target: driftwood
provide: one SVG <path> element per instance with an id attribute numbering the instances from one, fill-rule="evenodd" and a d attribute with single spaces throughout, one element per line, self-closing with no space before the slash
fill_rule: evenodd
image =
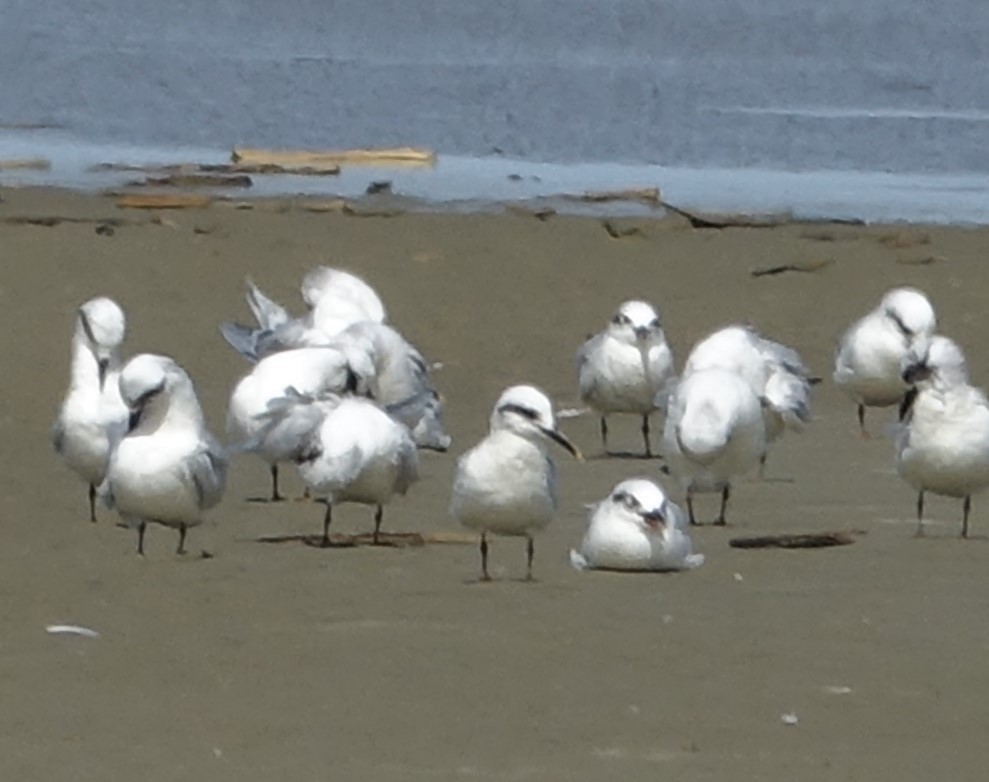
<path id="1" fill-rule="evenodd" d="M 928 265 L 945 262 L 948 259 L 944 256 L 930 255 L 932 256 L 913 257 L 909 258 L 903 257 L 895 259 L 895 262 L 902 265 Z"/>
<path id="2" fill-rule="evenodd" d="M 51 167 L 51 162 L 43 158 L 24 158 L 22 159 L 0 159 L 0 170 L 49 170 Z"/>
<path id="3" fill-rule="evenodd" d="M 607 233 L 611 238 L 618 239 L 636 236 L 644 236 L 642 229 L 636 226 L 622 226 L 610 220 L 603 220 L 602 225 Z"/>
<path id="4" fill-rule="evenodd" d="M 824 533 L 783 534 L 736 538 L 729 539 L 729 546 L 737 548 L 785 548 L 789 549 L 802 548 L 816 548 L 845 545 L 849 545 L 855 541 L 851 532 L 830 532 Z"/>
<path id="5" fill-rule="evenodd" d="M 787 272 L 800 272 L 811 273 L 819 271 L 831 265 L 836 262 L 831 258 L 797 262 L 769 267 L 758 268 L 751 271 L 751 276 L 756 277 L 769 276 L 781 274 Z"/>
<path id="6" fill-rule="evenodd" d="M 333 150 L 318 151 L 314 150 L 268 150 L 237 147 L 232 152 L 231 159 L 234 164 L 265 165 L 275 165 L 292 168 L 347 164 L 352 165 L 368 165 L 381 164 L 394 165 L 433 166 L 436 161 L 436 154 L 430 150 L 409 147 L 369 149 Z"/>
<path id="7" fill-rule="evenodd" d="M 340 166 L 335 164 L 327 164 L 315 166 L 289 166 L 270 164 L 227 163 L 217 164 L 184 163 L 169 165 L 140 165 L 109 163 L 103 163 L 90 167 L 90 172 L 133 172 L 158 175 L 222 174 L 235 175 L 256 174 L 322 176 L 336 175 L 340 173 Z"/>
<path id="8" fill-rule="evenodd" d="M 658 206 L 662 203 L 659 189 L 655 187 L 649 188 L 638 188 L 618 190 L 596 191 L 587 191 L 579 195 L 565 194 L 561 197 L 570 200 L 574 200 L 592 203 L 601 203 L 619 201 L 636 201 Z"/>
<path id="9" fill-rule="evenodd" d="M 515 204 L 509 204 L 505 207 L 508 212 L 519 216 L 528 217 L 533 217 L 543 222 L 556 215 L 557 211 L 551 207 L 547 206 L 537 207 L 532 208 Z"/>
<path id="10" fill-rule="evenodd" d="M 683 209 L 665 201 L 661 201 L 660 205 L 665 209 L 686 219 L 692 228 L 703 229 L 723 229 L 735 227 L 758 228 L 771 228 L 793 222 L 788 215 L 774 215 L 752 216 L 730 214 L 726 215 L 703 215 Z"/>
<path id="11" fill-rule="evenodd" d="M 100 226 L 105 226 L 119 227 L 125 225 L 128 221 L 118 218 L 91 218 L 64 216 L 7 216 L 0 219 L 3 223 L 13 225 L 26 225 L 44 227 L 53 227 L 62 223 L 81 224 L 94 224 Z"/>
<path id="12" fill-rule="evenodd" d="M 213 200 L 210 196 L 194 194 L 178 193 L 174 194 L 124 194 L 117 197 L 116 205 L 121 208 L 148 209 L 169 209 L 202 208 L 208 207 Z"/>
<path id="13" fill-rule="evenodd" d="M 128 183 L 132 186 L 167 187 L 175 187 L 184 188 L 191 187 L 228 188 L 249 188 L 253 186 L 253 182 L 249 176 L 242 174 L 234 175 L 203 173 L 186 174 L 182 173 L 158 177 L 148 177 L 142 181 Z"/>

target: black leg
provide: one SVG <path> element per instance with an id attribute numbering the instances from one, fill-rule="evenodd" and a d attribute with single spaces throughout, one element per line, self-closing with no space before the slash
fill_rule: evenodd
<path id="1" fill-rule="evenodd" d="M 925 535 L 923 524 L 924 498 L 924 492 L 922 489 L 918 494 L 916 506 L 917 519 L 918 525 L 915 533 L 915 537 L 924 537 Z"/>
<path id="2" fill-rule="evenodd" d="M 650 423 L 648 414 L 644 414 L 642 418 L 642 427 L 641 429 L 643 437 L 645 449 L 645 455 L 648 459 L 652 457 L 652 453 L 650 441 Z"/>
<path id="3" fill-rule="evenodd" d="M 373 536 L 373 545 L 379 545 L 379 536 L 380 528 L 383 516 L 383 505 L 377 505 L 374 519 L 375 521 L 375 526 Z"/>
<path id="4" fill-rule="evenodd" d="M 138 529 L 138 537 L 137 554 L 144 557 L 144 539 L 146 527 L 146 523 L 143 519 L 139 524 Z"/>
<path id="5" fill-rule="evenodd" d="M 480 547 L 482 571 L 481 581 L 491 581 L 491 578 L 488 572 L 488 552 L 489 550 L 486 536 L 486 532 L 482 532 L 480 542 Z"/>
<path id="6" fill-rule="evenodd" d="M 185 542 L 187 530 L 187 526 L 183 523 L 184 524 L 180 524 L 179 531 L 179 539 L 178 546 L 176 550 L 177 554 L 181 555 L 185 554 Z"/>
<path id="7" fill-rule="evenodd" d="M 693 494 L 692 489 L 688 489 L 686 497 L 686 501 L 688 510 L 689 521 L 690 525 L 697 525 L 696 516 L 695 518 L 693 503 Z"/>
<path id="8" fill-rule="evenodd" d="M 866 409 L 864 404 L 858 404 L 858 420 L 860 427 L 860 433 L 863 439 L 870 439 L 870 436 L 865 426 L 865 415 Z"/>
<path id="9" fill-rule="evenodd" d="M 90 512 L 90 521 L 95 523 L 97 519 L 95 511 L 97 491 L 95 484 L 89 484 L 89 489 L 88 493 Z"/>
<path id="10" fill-rule="evenodd" d="M 971 505 L 971 496 L 967 495 L 964 499 L 963 508 L 963 517 L 962 538 L 968 538 L 969 520 L 969 516 Z"/>
<path id="11" fill-rule="evenodd" d="M 606 455 L 608 454 L 607 439 L 608 433 L 608 429 L 606 419 L 603 415 L 600 420 L 600 429 L 602 442 L 602 446 L 603 450 Z"/>
<path id="12" fill-rule="evenodd" d="M 768 452 L 764 452 L 760 458 L 759 462 L 759 466 L 758 475 L 759 480 L 765 480 L 765 467 L 767 460 L 768 456 Z"/>
<path id="13" fill-rule="evenodd" d="M 330 541 L 328 532 L 330 524 L 332 520 L 332 505 L 330 501 L 326 499 L 326 511 L 324 516 L 323 529 L 322 546 L 326 547 L 330 545 Z"/>
<path id="14" fill-rule="evenodd" d="M 730 485 L 726 484 L 722 490 L 722 494 L 720 512 L 715 524 L 722 526 L 726 525 L 726 519 L 725 517 L 727 504 L 730 496 Z"/>
<path id="15" fill-rule="evenodd" d="M 532 570 L 533 570 L 534 548 L 534 541 L 531 536 L 527 536 L 527 571 L 526 580 L 530 581 L 534 580 Z"/>
<path id="16" fill-rule="evenodd" d="M 278 482 L 279 473 L 278 464 L 272 464 L 270 470 L 272 481 L 272 488 L 271 501 L 275 502 L 283 500 L 285 498 L 280 494 Z"/>

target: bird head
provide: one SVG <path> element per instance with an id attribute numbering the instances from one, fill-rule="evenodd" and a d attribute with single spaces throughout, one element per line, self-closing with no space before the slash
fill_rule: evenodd
<path id="1" fill-rule="evenodd" d="M 608 335 L 629 345 L 644 346 L 663 336 L 660 317 L 658 313 L 653 306 L 644 301 L 632 300 L 623 303 L 610 321 L 608 327 Z"/>
<path id="2" fill-rule="evenodd" d="M 102 388 L 110 364 L 125 337 L 126 331 L 126 321 L 123 311 L 117 303 L 106 297 L 98 297 L 85 302 L 79 309 L 77 315 L 77 331 L 97 361 L 100 387 Z"/>
<path id="3" fill-rule="evenodd" d="M 614 487 L 606 502 L 614 517 L 628 523 L 647 530 L 664 530 L 668 524 L 673 523 L 672 508 L 663 491 L 658 485 L 647 479 L 637 478 L 623 481 Z"/>
<path id="4" fill-rule="evenodd" d="M 498 400 L 492 413 L 490 424 L 492 430 L 507 430 L 527 439 L 532 440 L 548 439 L 558 444 L 579 460 L 583 458 L 578 448 L 556 428 L 551 402 L 543 392 L 533 386 L 519 385 L 511 387 L 504 391 Z"/>

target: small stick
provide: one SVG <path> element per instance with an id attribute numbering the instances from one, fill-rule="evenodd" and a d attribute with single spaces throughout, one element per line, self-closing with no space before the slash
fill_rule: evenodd
<path id="1" fill-rule="evenodd" d="M 845 545 L 855 542 L 852 534 L 848 532 L 829 532 L 827 533 L 786 534 L 735 538 L 729 540 L 729 546 L 737 548 L 816 548 Z"/>

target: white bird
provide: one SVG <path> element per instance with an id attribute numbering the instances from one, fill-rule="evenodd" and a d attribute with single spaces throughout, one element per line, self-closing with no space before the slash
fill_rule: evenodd
<path id="1" fill-rule="evenodd" d="M 419 351 L 396 330 L 387 325 L 370 321 L 361 321 L 346 328 L 333 339 L 330 344 L 353 352 L 364 353 L 374 365 L 373 397 L 394 417 L 408 426 L 418 447 L 445 452 L 453 440 L 443 429 L 443 401 L 431 380 L 427 363 Z"/>
<path id="2" fill-rule="evenodd" d="M 657 397 L 673 374 L 673 355 L 666 341 L 658 312 L 653 306 L 643 301 L 625 301 L 605 329 L 585 342 L 576 354 L 580 398 L 600 415 L 600 427 L 603 448 L 607 454 L 607 415 L 614 413 L 631 413 L 642 417 L 642 432 L 646 457 L 653 455 L 650 440 L 650 415 L 657 407 Z"/>
<path id="3" fill-rule="evenodd" d="M 716 524 L 723 525 L 732 479 L 747 472 L 759 462 L 765 451 L 765 426 L 760 401 L 749 383 L 737 374 L 720 368 L 712 368 L 688 374 L 680 379 L 670 399 L 663 438 L 663 452 L 672 473 L 685 490 L 690 522 L 697 523 L 693 507 L 693 495 L 697 492 L 721 492 L 721 508 Z"/>
<path id="4" fill-rule="evenodd" d="M 321 266 L 309 272 L 302 281 L 301 294 L 310 311 L 301 317 L 292 318 L 284 308 L 265 295 L 251 280 L 247 281 L 248 288 L 247 301 L 259 325 L 255 328 L 229 322 L 220 323 L 220 331 L 229 344 L 252 362 L 276 352 L 303 347 L 322 346 L 350 325 L 363 321 L 382 323 L 386 320 L 386 312 L 380 297 L 365 281 L 353 274 L 337 269 Z"/>
<path id="5" fill-rule="evenodd" d="M 983 391 L 970 385 L 964 355 L 955 342 L 938 334 L 925 344 L 917 345 L 904 362 L 903 379 L 912 386 L 901 406 L 901 420 L 896 439 L 896 465 L 899 475 L 917 491 L 917 536 L 923 536 L 924 492 L 963 499 L 962 537 L 968 537 L 971 496 L 989 487 L 989 403 Z"/>
<path id="6" fill-rule="evenodd" d="M 140 353 L 122 368 L 119 381 L 121 396 L 131 412 L 129 430 L 112 451 L 105 481 L 101 491 L 111 507 L 115 507 L 124 521 L 138 531 L 138 554 L 143 555 L 145 530 L 148 522 L 179 529 L 178 554 L 183 553 L 187 529 L 202 523 L 203 512 L 219 503 L 225 487 L 227 457 L 222 447 L 208 431 L 192 382 L 186 372 L 170 357 Z"/>
<path id="7" fill-rule="evenodd" d="M 752 328 L 734 325 L 718 330 L 697 344 L 692 350 L 684 366 L 684 375 L 711 368 L 719 368 L 734 372 L 747 381 L 763 403 L 767 445 L 779 438 L 787 428 L 799 432 L 810 419 L 810 374 L 797 352 L 791 348 L 763 337 Z M 764 466 L 766 454 L 760 459 L 760 472 Z"/>
<path id="8" fill-rule="evenodd" d="M 126 325 L 123 310 L 110 298 L 98 297 L 86 302 L 78 309 L 72 343 L 70 384 L 52 430 L 52 439 L 55 450 L 65 463 L 89 485 L 90 520 L 96 522 L 95 508 L 97 488 L 103 481 L 112 445 L 126 433 L 129 412 L 121 398 L 118 383 L 120 368 L 119 348 L 125 337 Z"/>
<path id="9" fill-rule="evenodd" d="M 392 415 L 409 427 L 418 447 L 446 451 L 452 442 L 443 427 L 443 400 L 431 382 L 428 367 L 422 355 L 394 329 L 384 324 L 386 313 L 380 298 L 368 284 L 355 275 L 327 267 L 318 267 L 305 276 L 302 285 L 302 297 L 311 308 L 305 316 L 292 320 L 282 307 L 265 296 L 249 279 L 247 300 L 261 327 L 256 329 L 231 323 L 222 323 L 220 329 L 225 339 L 243 355 L 253 361 L 290 349 L 331 346 L 346 352 L 355 366 L 359 361 L 372 361 L 375 371 L 373 382 L 369 381 L 371 395 Z"/>
<path id="10" fill-rule="evenodd" d="M 571 563 L 579 569 L 602 569 L 636 571 L 662 571 L 692 569 L 704 563 L 703 555 L 693 553 L 692 544 L 686 529 L 687 518 L 682 509 L 667 497 L 660 486 L 650 480 L 638 478 L 621 481 L 607 498 L 593 506 L 588 527 L 578 551 L 571 549 Z"/>
<path id="11" fill-rule="evenodd" d="M 305 396 L 290 388 L 283 398 L 270 403 L 267 416 L 271 426 L 280 428 L 284 432 L 295 431 L 298 445 L 294 458 L 306 483 L 316 495 L 324 495 L 325 510 L 322 544 L 328 546 L 333 507 L 347 501 L 376 506 L 373 542 L 378 543 L 384 507 L 395 495 L 403 495 L 418 478 L 418 455 L 409 431 L 373 402 L 363 398 L 331 396 L 319 400 Z"/>
<path id="12" fill-rule="evenodd" d="M 330 394 L 369 394 L 368 382 L 373 380 L 374 368 L 369 359 L 359 351 L 349 354 L 330 347 L 293 349 L 272 354 L 260 360 L 247 375 L 240 380 L 231 394 L 227 415 L 227 435 L 231 442 L 251 444 L 251 450 L 269 464 L 272 481 L 271 501 L 283 500 L 278 487 L 279 463 L 292 460 L 299 447 L 298 437 L 306 435 L 283 425 L 272 425 L 267 415 L 271 401 L 282 399 L 290 388 L 305 396 L 320 397 Z"/>
<path id="13" fill-rule="evenodd" d="M 541 390 L 527 385 L 509 387 L 499 398 L 490 417 L 490 432 L 480 443 L 459 458 L 454 479 L 451 502 L 451 515 L 466 528 L 480 532 L 481 580 L 489 581 L 487 535 L 522 536 L 527 539 L 527 578 L 531 581 L 534 550 L 533 535 L 547 526 L 556 513 L 557 501 L 555 466 L 546 449 L 547 440 L 556 442 L 581 461 L 581 453 L 556 427 L 551 402 Z"/>
<path id="14" fill-rule="evenodd" d="M 858 405 L 858 418 L 862 436 L 868 438 L 865 422 L 865 407 L 887 407 L 897 404 L 903 397 L 908 387 L 901 377 L 901 363 L 917 341 L 928 340 L 933 334 L 937 324 L 934 308 L 924 294 L 912 288 L 897 288 L 885 293 L 878 307 L 852 325 L 842 338 L 838 349 L 833 377 L 836 385 L 847 393 Z"/>

